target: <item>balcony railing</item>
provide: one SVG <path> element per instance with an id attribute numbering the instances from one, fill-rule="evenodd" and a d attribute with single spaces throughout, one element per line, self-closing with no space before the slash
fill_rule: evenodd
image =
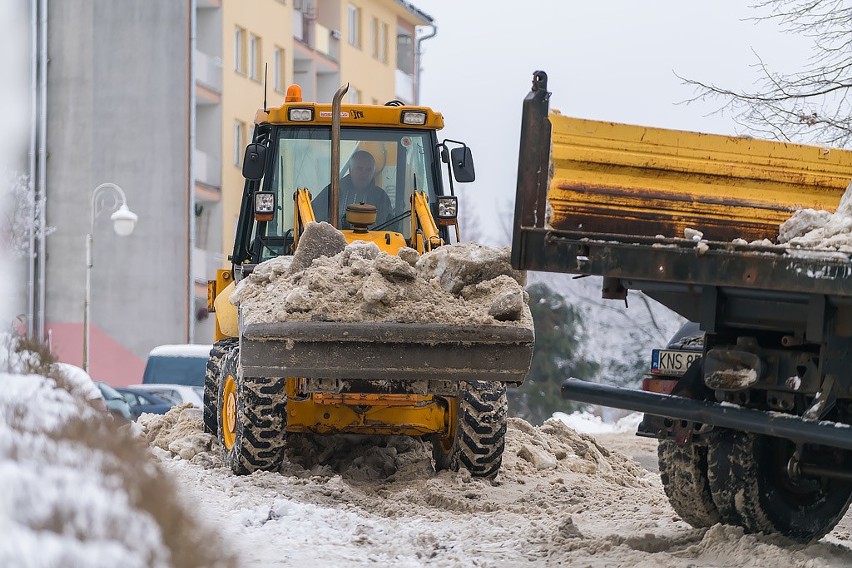
<path id="1" fill-rule="evenodd" d="M 199 50 L 195 50 L 195 69 L 196 81 L 200 84 L 218 93 L 222 92 L 222 58 L 210 56 Z"/>
<path id="2" fill-rule="evenodd" d="M 315 46 L 315 50 L 333 60 L 338 61 L 340 52 L 340 33 L 319 24 L 315 24 L 315 35 L 316 39 Z"/>
<path id="3" fill-rule="evenodd" d="M 195 163 L 194 162 L 195 179 L 200 182 L 213 187 L 221 187 L 221 159 L 206 153 L 195 148 L 193 156 Z"/>

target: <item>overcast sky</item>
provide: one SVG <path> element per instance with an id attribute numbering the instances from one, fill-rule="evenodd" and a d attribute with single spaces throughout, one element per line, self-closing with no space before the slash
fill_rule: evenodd
<path id="1" fill-rule="evenodd" d="M 771 22 L 756 23 L 744 20 L 759 14 L 742 1 L 689 2 L 671 0 L 579 2 L 532 0 L 508 3 L 478 1 L 412 0 L 415 5 L 436 19 L 438 35 L 423 43 L 421 103 L 443 113 L 446 124 L 441 136 L 466 142 L 473 150 L 477 180 L 461 189 L 472 196 L 482 225 L 492 239 L 499 239 L 506 221 L 492 221 L 493 215 L 512 210 L 516 179 L 521 102 L 529 90 L 533 71 L 541 69 L 548 73 L 552 107 L 570 116 L 676 129 L 727 134 L 744 133 L 729 116 L 713 115 L 719 104 L 678 104 L 692 96 L 692 88 L 683 85 L 677 74 L 730 87 L 750 88 L 757 76 L 753 50 L 777 70 L 790 70 L 807 57 L 807 41 L 783 33 Z"/>

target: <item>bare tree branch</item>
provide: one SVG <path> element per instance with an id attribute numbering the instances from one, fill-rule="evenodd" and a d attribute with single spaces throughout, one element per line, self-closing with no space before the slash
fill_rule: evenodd
<path id="1" fill-rule="evenodd" d="M 721 100 L 723 104 L 716 112 L 729 112 L 738 124 L 751 132 L 781 140 L 852 147 L 852 3 L 848 0 L 761 0 L 751 6 L 757 11 L 766 13 L 748 19 L 759 22 L 767 21 L 776 23 L 787 33 L 812 38 L 812 53 L 803 69 L 790 73 L 773 72 L 756 52 L 758 79 L 753 91 L 736 90 L 675 74 L 685 83 L 695 88 L 696 94 L 684 102 L 688 104 L 698 101 Z"/>

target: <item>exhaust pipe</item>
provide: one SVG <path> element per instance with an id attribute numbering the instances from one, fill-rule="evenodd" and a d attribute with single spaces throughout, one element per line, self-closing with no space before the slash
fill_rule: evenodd
<path id="1" fill-rule="evenodd" d="M 852 451 L 852 431 L 849 424 L 824 421 L 817 422 L 804 420 L 802 417 L 775 412 L 770 412 L 729 405 L 600 384 L 570 378 L 563 382 L 561 389 L 563 398 L 610 407 L 638 411 L 657 416 L 689 421 L 758 434 L 787 439 L 797 443 L 821 445 Z"/>
<path id="2" fill-rule="evenodd" d="M 341 102 L 343 97 L 349 89 L 348 83 L 339 88 L 333 97 L 332 104 L 331 152 L 330 192 L 329 199 L 329 219 L 332 226 L 336 228 L 340 228 L 339 209 L 339 181 L 340 159 L 340 114 Z"/>

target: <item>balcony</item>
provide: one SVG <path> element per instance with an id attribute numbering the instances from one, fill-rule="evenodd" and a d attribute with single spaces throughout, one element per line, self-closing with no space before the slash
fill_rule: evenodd
<path id="1" fill-rule="evenodd" d="M 216 270 L 225 267 L 226 255 L 217 251 L 210 251 L 195 247 L 197 248 L 193 248 L 192 259 L 192 266 L 193 278 L 196 283 L 205 283 L 209 280 L 215 278 Z"/>
<path id="2" fill-rule="evenodd" d="M 397 69 L 395 77 L 395 97 L 409 104 L 414 104 L 415 100 L 415 85 L 414 76 L 408 74 L 401 70 Z"/>
<path id="3" fill-rule="evenodd" d="M 217 93 L 221 94 L 222 90 L 222 69 L 223 65 L 220 57 L 212 57 L 199 50 L 195 50 L 195 77 L 198 84 Z"/>
<path id="4" fill-rule="evenodd" d="M 339 61 L 340 51 L 340 32 L 328 28 L 319 24 L 315 24 L 315 37 L 316 39 L 314 48 L 318 52 L 335 61 Z"/>
<path id="5" fill-rule="evenodd" d="M 295 12 L 293 20 L 294 26 L 293 34 L 295 39 L 312 50 L 336 62 L 339 61 L 340 53 L 340 32 L 336 30 L 332 30 L 318 23 L 313 19 L 305 16 L 299 12 Z"/>
<path id="6" fill-rule="evenodd" d="M 221 187 L 221 158 L 213 156 L 195 148 L 193 155 L 194 161 L 194 166 L 195 180 L 206 185 L 217 188 Z"/>

